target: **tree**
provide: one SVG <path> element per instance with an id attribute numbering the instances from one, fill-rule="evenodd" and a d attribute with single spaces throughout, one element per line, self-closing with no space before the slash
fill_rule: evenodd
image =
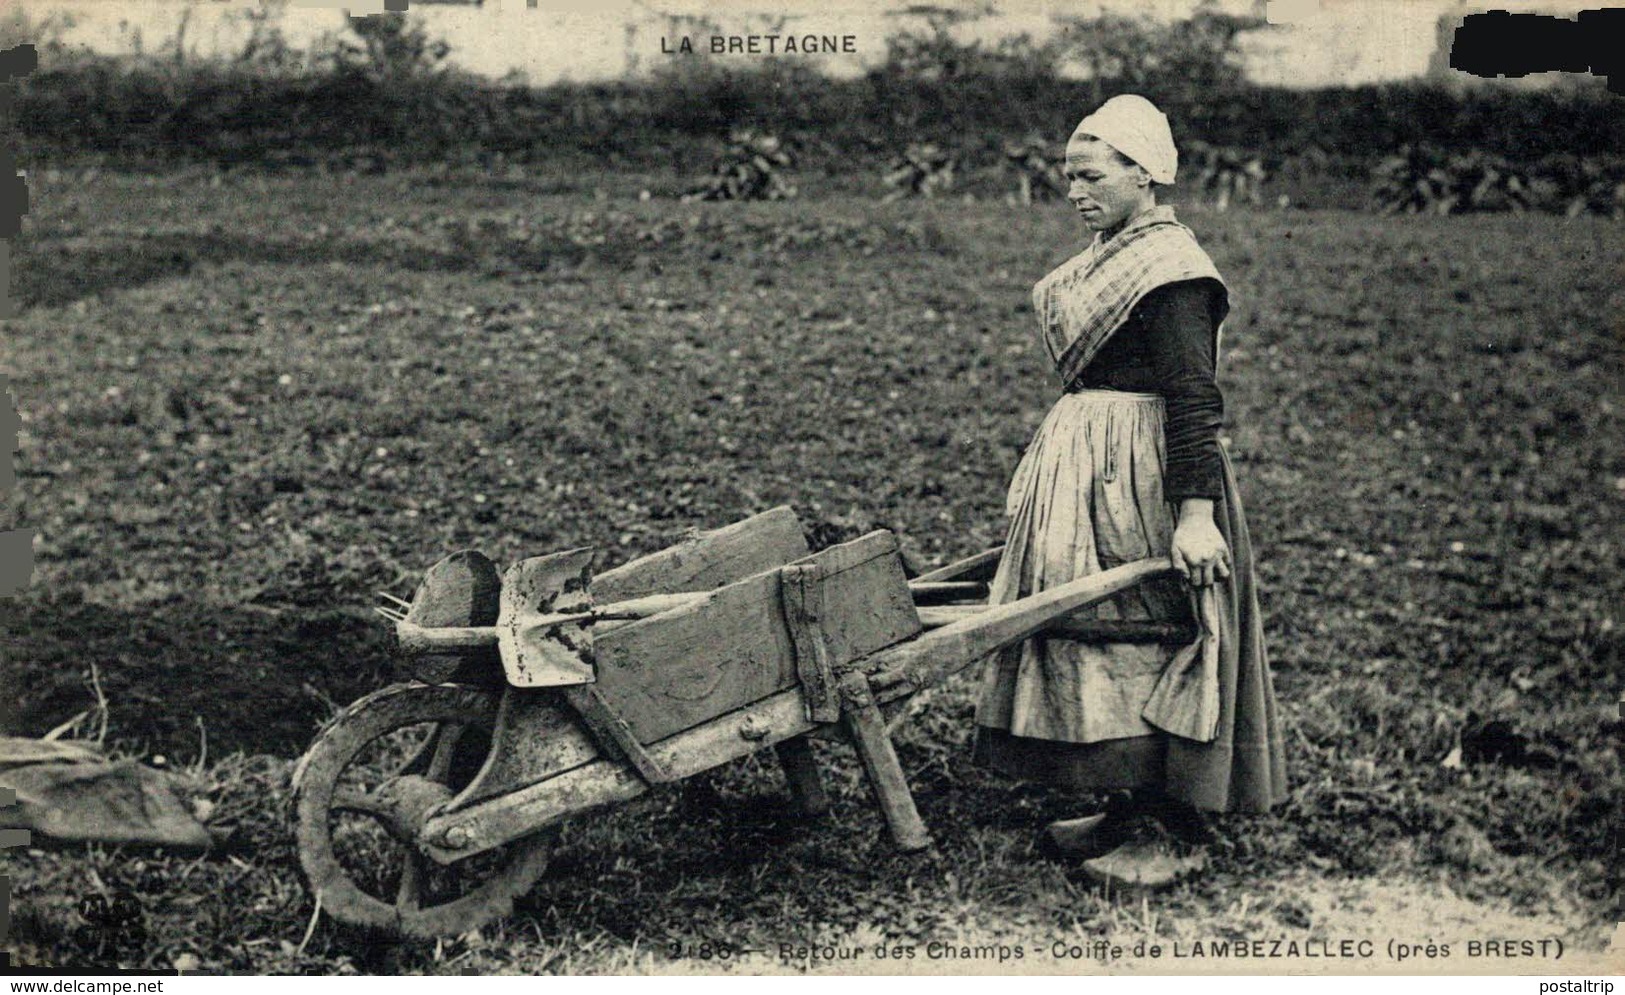
<path id="1" fill-rule="evenodd" d="M 347 41 L 340 44 L 339 55 L 342 63 L 381 82 L 389 82 L 436 73 L 450 52 L 450 46 L 443 41 L 430 39 L 422 21 L 398 12 L 348 17 L 350 29 L 362 42 L 361 47 Z"/>
<path id="2" fill-rule="evenodd" d="M 992 6 L 987 4 L 970 9 L 942 7 L 929 4 L 917 4 L 898 12 L 905 16 L 925 17 L 926 30 L 907 29 L 888 36 L 884 71 L 905 78 L 933 81 L 946 81 L 968 78 L 1028 77 L 1053 75 L 1060 54 L 1054 46 L 1036 43 L 1026 34 L 1000 39 L 990 47 L 975 39 L 963 41 L 955 37 L 954 28 L 960 24 L 971 23 L 994 12 Z"/>
<path id="3" fill-rule="evenodd" d="M 1236 38 L 1244 32 L 1265 26 L 1267 22 L 1256 16 L 1230 14 L 1205 1 L 1189 18 L 1164 23 L 1145 15 L 1101 14 L 1090 18 L 1074 17 L 1061 18 L 1063 53 L 1082 66 L 1090 80 L 1096 103 L 1104 97 L 1107 86 L 1140 92 L 1155 92 L 1169 97 L 1211 100 L 1216 93 L 1232 92 L 1245 83 Z"/>

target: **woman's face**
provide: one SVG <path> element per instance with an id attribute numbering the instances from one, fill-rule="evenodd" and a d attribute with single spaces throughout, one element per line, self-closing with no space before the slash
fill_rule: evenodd
<path id="1" fill-rule="evenodd" d="M 1100 231 L 1118 227 L 1140 209 L 1149 195 L 1149 178 L 1141 167 L 1128 161 L 1104 141 L 1092 141 L 1073 147 L 1066 156 L 1064 174 L 1069 183 L 1068 198 L 1090 229 Z"/>

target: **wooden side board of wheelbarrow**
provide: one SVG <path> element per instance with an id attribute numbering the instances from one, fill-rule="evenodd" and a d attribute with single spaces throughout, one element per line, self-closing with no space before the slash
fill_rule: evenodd
<path id="1" fill-rule="evenodd" d="M 633 798 L 655 783 L 679 780 L 769 746 L 776 747 L 793 792 L 805 810 L 818 810 L 825 803 L 805 735 L 837 726 L 852 740 L 895 842 L 907 850 L 930 844 L 891 742 L 880 706 L 932 684 L 998 649 L 1041 631 L 1062 616 L 1169 570 L 1165 560 L 1128 564 L 1017 602 L 932 620 L 941 626 L 925 633 L 921 614 L 954 609 L 916 609 L 893 534 L 882 531 L 808 556 L 794 514 L 779 509 L 731 528 L 730 557 L 710 558 L 694 543 L 681 561 L 666 553 L 623 567 L 611 586 L 618 597 L 633 597 L 713 582 L 730 571 L 755 571 L 670 611 L 608 629 L 593 639 L 597 682 L 571 689 L 506 689 L 490 759 L 478 779 L 425 825 L 422 837 L 432 858 L 448 864 L 591 809 Z M 986 567 L 984 553 L 954 577 L 936 571 L 930 580 L 949 581 Z M 724 566 L 694 572 L 695 559 Z"/>

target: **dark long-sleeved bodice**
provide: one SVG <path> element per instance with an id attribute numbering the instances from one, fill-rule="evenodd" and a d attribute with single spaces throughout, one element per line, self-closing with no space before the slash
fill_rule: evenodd
<path id="1" fill-rule="evenodd" d="M 1213 281 L 1203 279 L 1167 284 L 1150 291 L 1134 307 L 1124 325 L 1109 338 L 1071 387 L 1098 388 L 1158 394 L 1164 398 L 1166 449 L 1164 492 L 1167 499 L 1175 502 L 1187 498 L 1219 498 L 1224 487 L 1218 437 L 1223 418 L 1223 399 L 1215 378 L 1215 334 L 1222 306 L 1222 289 Z"/>

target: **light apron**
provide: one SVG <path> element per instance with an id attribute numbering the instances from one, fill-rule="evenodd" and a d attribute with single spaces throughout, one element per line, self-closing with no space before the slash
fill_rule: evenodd
<path id="1" fill-rule="evenodd" d="M 1225 493 L 1215 507 L 1215 521 L 1231 548 L 1232 576 L 1195 597 L 1181 577 L 1149 582 L 1095 606 L 1086 613 L 1102 619 L 1195 620 L 1202 635 L 1193 647 L 1087 643 L 1043 637 L 1032 638 L 992 657 L 985 673 L 977 713 L 976 759 L 1012 775 L 1085 790 L 1151 786 L 1206 809 L 1262 811 L 1284 796 L 1284 760 L 1252 574 L 1252 554 L 1229 462 L 1224 456 Z M 1169 555 L 1176 512 L 1163 496 L 1164 410 L 1160 395 L 1085 389 L 1061 396 L 1040 426 L 1013 476 L 1006 508 L 1012 522 L 989 602 L 1000 604 L 1135 560 Z"/>

